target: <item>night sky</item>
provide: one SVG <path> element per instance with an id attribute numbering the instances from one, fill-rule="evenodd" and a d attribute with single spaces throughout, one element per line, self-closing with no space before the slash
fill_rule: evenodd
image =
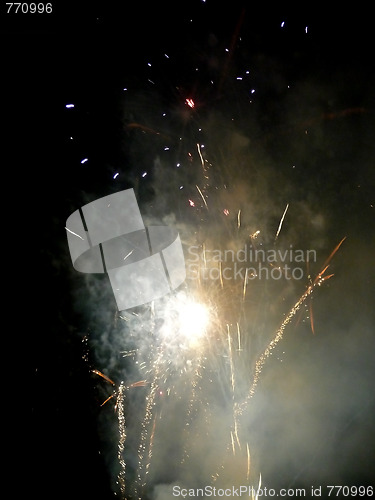
<path id="1" fill-rule="evenodd" d="M 259 229 L 265 245 L 273 241 L 283 210 L 289 206 L 278 241 L 279 246 L 316 249 L 318 259 L 310 273 L 315 275 L 343 236 L 347 238 L 332 259 L 329 273 L 335 274 L 313 293 L 314 334 L 305 307 L 288 326 L 274 356 L 267 361 L 243 427 L 250 442 L 252 457 L 265 485 L 274 489 L 334 485 L 375 485 L 375 400 L 373 382 L 375 377 L 374 264 L 375 246 L 374 33 L 369 5 L 354 4 L 329 14 L 309 3 L 297 9 L 283 6 L 262 8 L 249 2 L 190 1 L 172 3 L 89 2 L 53 4 L 53 14 L 3 14 L 1 32 L 5 55 L 3 63 L 3 105 L 10 111 L 7 123 L 10 151 L 4 170 L 4 193 L 11 194 L 19 210 L 13 225 L 22 264 L 12 295 L 16 301 L 17 347 L 25 346 L 26 368 L 16 405 L 22 408 L 22 453 L 13 465 L 20 479 L 13 492 L 45 498 L 114 499 L 117 428 L 113 402 L 100 406 L 113 388 L 89 370 L 100 369 L 118 384 L 131 370 L 118 353 L 123 345 L 114 322 L 117 312 L 106 276 L 83 276 L 72 268 L 64 225 L 69 215 L 84 204 L 117 191 L 134 188 L 144 220 L 177 226 L 184 242 L 229 245 L 225 231 L 234 226 L 240 208 L 245 232 Z M 309 281 L 272 285 L 261 296 L 255 288 L 248 308 L 259 312 L 249 329 L 263 348 Z M 156 450 L 153 482 L 143 499 L 165 500 L 172 498 L 170 485 L 180 481 L 195 487 L 194 476 L 174 477 L 172 439 L 164 425 L 165 451 Z M 211 211 L 206 210 L 195 186 L 203 183 L 197 144 L 204 144 L 203 155 L 210 164 L 210 187 L 204 193 Z M 212 447 L 202 461 L 201 475 L 215 451 Z"/>

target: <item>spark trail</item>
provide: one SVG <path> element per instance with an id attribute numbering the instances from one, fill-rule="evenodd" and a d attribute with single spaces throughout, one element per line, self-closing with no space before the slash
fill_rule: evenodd
<path id="1" fill-rule="evenodd" d="M 284 220 L 285 217 L 289 207 L 289 204 L 287 204 L 280 221 L 275 237 L 275 243 L 277 239 L 281 230 Z"/>
<path id="2" fill-rule="evenodd" d="M 262 369 L 267 359 L 271 354 L 273 350 L 283 337 L 286 326 L 287 326 L 306 300 L 313 292 L 316 286 L 320 286 L 325 281 L 331 278 L 334 274 L 324 276 L 329 264 L 326 264 L 323 268 L 317 275 L 313 282 L 306 290 L 290 310 L 278 329 L 275 335 L 266 348 L 256 361 L 254 374 L 254 378 L 247 397 L 245 401 L 236 407 L 236 413 L 240 414 L 244 409 L 254 394 L 257 384 L 258 384 Z M 339 244 L 335 248 L 326 262 L 330 261 L 333 256 L 346 238 L 343 238 Z"/>

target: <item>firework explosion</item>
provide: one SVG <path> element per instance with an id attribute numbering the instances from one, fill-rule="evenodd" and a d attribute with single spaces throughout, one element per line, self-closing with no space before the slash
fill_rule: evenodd
<path id="1" fill-rule="evenodd" d="M 252 285 L 258 278 L 256 268 L 248 266 L 234 271 L 237 264 L 232 257 L 248 247 L 251 255 L 264 256 L 266 241 L 262 241 L 261 230 L 243 224 L 243 215 L 240 207 L 228 209 L 222 206 L 223 197 L 211 180 L 212 163 L 203 158 L 201 147 L 197 144 L 195 155 L 189 154 L 192 165 L 199 173 L 202 183 L 189 186 L 192 193 L 196 188 L 196 194 L 186 200 L 186 211 L 194 210 L 192 222 L 182 228 L 186 252 L 194 260 L 186 262 L 187 276 L 186 283 L 175 292 L 144 306 L 118 313 L 116 335 L 122 338 L 124 347 L 121 352 L 127 377 L 116 385 L 110 377 L 95 369 L 91 371 L 115 387 L 114 392 L 103 402 L 102 407 L 113 399 L 118 420 L 118 467 L 117 484 L 122 498 L 148 498 L 165 473 L 158 464 L 163 457 L 164 437 L 169 428 L 173 428 L 173 445 L 174 467 L 167 480 L 171 482 L 194 475 L 194 484 L 201 485 L 210 478 L 211 483 L 225 488 L 228 484 L 258 482 L 251 466 L 250 445 L 242 428 L 242 422 L 256 389 L 263 366 L 283 336 L 285 329 L 304 304 L 311 299 L 315 288 L 331 277 L 327 272 L 331 260 L 345 239 L 341 240 L 314 278 L 307 277 L 304 290 L 280 321 L 279 327 L 273 332 L 257 332 L 257 321 L 267 325 L 261 309 L 265 307 L 263 294 L 265 285 Z M 292 255 L 293 249 L 275 251 L 289 205 L 287 205 L 278 224 L 268 252 L 281 256 Z M 280 262 L 273 258 L 259 271 L 288 279 Z M 205 481 L 198 471 L 213 443 L 218 456 L 209 458 L 209 467 L 204 466 Z M 142 402 L 134 395 L 135 391 L 142 391 Z M 132 443 L 127 451 L 127 437 L 132 434 Z M 224 250 L 222 242 L 230 243 L 231 249 Z M 174 421 L 176 412 L 183 418 L 178 422 Z M 312 311 L 310 307 L 311 328 L 314 333 Z M 129 453 L 137 457 L 128 464 Z M 216 235 L 208 230 L 214 223 Z M 224 182 L 220 188 L 229 191 Z M 222 221 L 218 228 L 217 217 Z"/>
<path id="2" fill-rule="evenodd" d="M 207 118 L 201 119 L 193 99 L 187 98 L 179 104 L 184 107 L 184 120 L 189 119 L 182 136 L 160 133 L 159 129 L 135 123 L 125 125 L 149 138 L 155 136 L 165 155 L 175 150 L 175 158 L 157 157 L 154 163 L 152 188 L 154 193 L 144 216 L 147 225 L 167 224 L 176 226 L 184 243 L 187 278 L 181 289 L 150 304 L 116 315 L 113 348 L 123 358 L 111 368 L 118 371 L 118 380 L 114 392 L 103 401 L 114 403 L 118 419 L 117 488 L 123 498 L 150 498 L 157 485 L 179 481 L 199 487 L 208 482 L 223 487 L 229 484 L 258 484 L 260 473 L 251 464 L 251 443 L 243 424 L 265 363 L 277 348 L 286 328 L 298 312 L 307 318 L 314 334 L 312 299 L 314 290 L 333 275 L 328 272 L 330 261 L 344 240 L 340 241 L 321 268 L 317 268 L 315 250 L 311 263 L 307 252 L 300 250 L 299 268 L 285 267 L 285 260 L 292 264 L 295 257 L 293 244 L 282 237 L 289 209 L 289 201 L 278 213 L 275 206 L 269 207 L 265 217 L 260 178 L 254 178 L 255 189 L 249 182 L 247 170 L 239 153 L 243 147 L 238 131 L 230 126 L 228 131 L 236 149 L 236 173 L 233 172 L 230 141 L 221 139 Z M 274 302 L 280 295 L 291 303 L 283 310 Z M 165 207 L 166 185 L 169 193 L 178 192 Z M 140 171 L 139 181 L 146 181 L 150 171 Z M 273 211 L 274 227 L 270 227 L 269 211 Z M 207 142 L 196 142 L 196 137 L 207 136 Z M 173 446 L 167 438 L 169 429 L 173 434 Z M 104 364 L 100 367 L 110 374 L 111 370 Z M 117 182 L 119 175 L 117 171 L 112 178 Z M 258 213 L 264 224 L 259 226 Z M 142 197 L 140 185 L 137 194 Z"/>
<path id="3" fill-rule="evenodd" d="M 106 374 L 94 368 L 92 372 L 113 386 L 113 392 L 103 400 L 102 406 L 113 405 L 117 420 L 116 489 L 121 498 L 156 498 L 170 493 L 158 489 L 167 484 L 170 492 L 173 484 L 194 484 L 197 489 L 209 484 L 224 489 L 230 485 L 261 485 L 261 471 L 252 465 L 251 442 L 245 423 L 265 364 L 273 353 L 280 353 L 279 344 L 292 320 L 300 321 L 302 317 L 309 323 L 311 334 L 315 333 L 312 299 L 316 289 L 332 277 L 329 265 L 346 238 L 341 239 L 319 266 L 314 250 L 296 250 L 283 235 L 283 229 L 287 224 L 288 202 L 272 229 L 257 226 L 255 218 L 247 216 L 248 205 L 238 200 L 238 186 L 233 176 L 226 181 L 226 169 L 209 160 L 208 155 L 202 153 L 204 146 L 198 143 L 185 152 L 190 170 L 179 177 L 185 190 L 178 202 L 183 222 L 179 222 L 174 216 L 164 216 L 155 198 L 150 207 L 156 210 L 144 217 L 148 224 L 168 222 L 179 229 L 184 245 L 187 275 L 186 282 L 176 291 L 144 306 L 117 313 L 110 329 L 116 340 L 111 348 L 111 368 L 101 365 Z M 154 182 L 155 192 L 163 193 L 164 165 L 156 164 L 156 174 L 160 168 L 160 183 Z M 275 297 L 288 297 L 288 308 L 275 307 Z M 117 372 L 116 383 L 111 378 L 111 370 Z M 249 496 L 257 499 L 256 488 Z M 293 267 L 285 266 L 287 260 Z"/>

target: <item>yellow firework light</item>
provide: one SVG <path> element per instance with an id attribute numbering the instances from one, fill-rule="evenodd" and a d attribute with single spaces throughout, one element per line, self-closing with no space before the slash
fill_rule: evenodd
<path id="1" fill-rule="evenodd" d="M 160 306 L 159 314 L 162 314 L 163 321 L 163 325 L 160 330 L 161 337 L 166 345 L 170 348 L 174 346 L 178 349 L 197 349 L 200 345 L 213 319 L 213 314 L 209 307 L 189 294 L 183 292 L 179 292 L 172 297 L 164 304 Z"/>
<path id="2" fill-rule="evenodd" d="M 192 301 L 188 301 L 187 303 L 184 303 L 179 306 L 179 332 L 185 337 L 191 341 L 198 340 L 205 332 L 209 322 L 209 317 L 210 315 L 207 307 L 200 303 Z"/>

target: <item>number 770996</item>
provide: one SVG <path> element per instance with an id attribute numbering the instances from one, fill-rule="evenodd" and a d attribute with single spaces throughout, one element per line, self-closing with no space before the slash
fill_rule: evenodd
<path id="1" fill-rule="evenodd" d="M 6 2 L 7 10 L 7 14 L 15 14 L 19 13 L 24 14 L 41 14 L 45 13 L 49 14 L 52 13 L 52 3 L 37 3 L 31 2 L 33 3 L 20 2 L 12 3 Z"/>

